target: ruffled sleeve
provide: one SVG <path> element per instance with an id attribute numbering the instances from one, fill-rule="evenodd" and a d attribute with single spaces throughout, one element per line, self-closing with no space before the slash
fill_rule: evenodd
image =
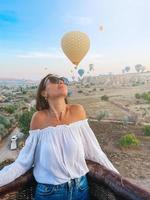
<path id="1" fill-rule="evenodd" d="M 32 166 L 34 162 L 34 155 L 37 143 L 38 136 L 37 132 L 38 132 L 38 128 L 36 132 L 35 130 L 30 130 L 29 133 L 30 133 L 25 142 L 25 144 L 23 148 L 21 149 L 17 158 L 14 162 L 4 167 L 0 170 L 0 187 L 1 187 L 13 181 L 17 178 L 22 175 L 29 170 Z"/>
<path id="2" fill-rule="evenodd" d="M 88 120 L 89 119 L 85 119 L 81 125 L 81 135 L 82 141 L 84 148 L 85 155 L 85 159 L 91 160 L 99 163 L 104 166 L 110 170 L 112 170 L 117 173 L 120 174 L 116 168 L 113 165 L 106 155 L 102 150 L 98 141 L 93 131 L 89 125 Z"/>

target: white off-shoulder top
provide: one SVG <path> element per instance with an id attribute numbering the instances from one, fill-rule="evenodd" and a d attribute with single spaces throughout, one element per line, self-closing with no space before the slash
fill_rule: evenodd
<path id="1" fill-rule="evenodd" d="M 87 118 L 82 120 L 71 123 L 68 125 L 63 124 L 55 126 L 49 126 L 45 128 L 41 129 L 29 130 L 29 135 L 26 140 L 24 146 L 19 153 L 18 157 L 14 162 L 4 167 L 0 171 L 0 186 L 6 185 L 25 173 L 33 166 L 33 174 L 36 181 L 40 183 L 53 184 L 61 184 L 70 180 L 70 179 L 77 178 L 86 174 L 89 170 L 86 163 L 85 159 L 95 161 L 101 164 L 110 170 L 112 170 L 117 173 L 120 174 L 110 161 L 102 150 L 96 138 L 94 133 L 90 127 Z"/>

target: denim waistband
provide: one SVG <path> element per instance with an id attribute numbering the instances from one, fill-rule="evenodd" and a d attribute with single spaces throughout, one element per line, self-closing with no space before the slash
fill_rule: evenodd
<path id="1" fill-rule="evenodd" d="M 80 179 L 86 176 L 87 175 L 83 175 L 83 176 L 76 178 L 71 179 L 66 183 L 70 183 L 75 182 L 77 185 L 79 183 Z"/>
<path id="2" fill-rule="evenodd" d="M 74 185 L 78 186 L 81 179 L 87 176 L 85 175 L 87 174 L 84 175 L 80 177 L 71 179 L 68 181 L 60 185 L 63 186 L 67 184 L 69 188 L 70 187 Z M 58 186 L 59 186 L 59 185 L 58 184 Z"/>
<path id="3" fill-rule="evenodd" d="M 86 174 L 82 176 L 77 178 L 69 179 L 69 181 L 56 185 L 51 184 L 43 184 L 45 185 L 51 185 L 52 187 L 52 185 L 56 187 L 56 188 L 63 187 L 66 185 L 68 185 L 70 187 L 73 185 L 78 185 L 81 179 L 87 176 L 86 175 Z M 38 183 L 39 185 L 43 185 L 42 183 Z"/>

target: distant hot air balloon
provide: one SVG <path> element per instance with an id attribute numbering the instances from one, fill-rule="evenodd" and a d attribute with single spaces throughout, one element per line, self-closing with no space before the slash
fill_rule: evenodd
<path id="1" fill-rule="evenodd" d="M 77 69 L 77 67 L 78 65 L 87 53 L 90 47 L 90 41 L 88 35 L 82 32 L 78 31 L 71 31 L 73 32 L 66 33 L 63 37 L 61 41 L 61 46 L 64 53 L 74 65 L 76 65 L 75 69 Z"/>
<path id="2" fill-rule="evenodd" d="M 80 69 L 79 68 L 78 73 L 80 76 L 81 78 L 83 76 L 84 72 L 84 70 L 83 69 Z"/>
<path id="3" fill-rule="evenodd" d="M 143 69 L 143 65 L 139 64 L 136 64 L 135 66 L 135 70 L 138 72 L 142 71 Z"/>
<path id="4" fill-rule="evenodd" d="M 101 24 L 99 28 L 102 33 L 104 30 L 103 24 L 102 26 Z"/>
<path id="5" fill-rule="evenodd" d="M 89 64 L 89 70 L 92 71 L 93 70 L 94 72 L 94 65 L 93 64 Z"/>
<path id="6" fill-rule="evenodd" d="M 73 82 L 75 80 L 75 76 L 72 76 Z"/>
<path id="7" fill-rule="evenodd" d="M 126 66 L 124 70 L 127 72 L 131 71 L 130 70 L 130 66 Z"/>

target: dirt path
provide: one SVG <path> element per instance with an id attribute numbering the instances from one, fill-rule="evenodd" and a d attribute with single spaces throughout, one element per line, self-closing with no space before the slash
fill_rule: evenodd
<path id="1" fill-rule="evenodd" d="M 138 119 L 138 114 L 132 111 L 131 110 L 120 103 L 112 101 L 113 100 L 109 100 L 110 103 L 118 108 L 123 109 L 121 110 L 126 111 L 128 115 L 132 116 L 134 119 Z"/>
<path id="2" fill-rule="evenodd" d="M 18 148 L 17 150 L 10 150 L 10 141 L 12 136 L 16 134 L 16 131 L 17 133 L 19 129 L 17 128 L 15 128 L 10 135 L 3 139 L 0 144 L 0 162 L 4 161 L 5 160 L 10 158 L 11 159 L 16 159 L 17 156 L 19 152 Z"/>

